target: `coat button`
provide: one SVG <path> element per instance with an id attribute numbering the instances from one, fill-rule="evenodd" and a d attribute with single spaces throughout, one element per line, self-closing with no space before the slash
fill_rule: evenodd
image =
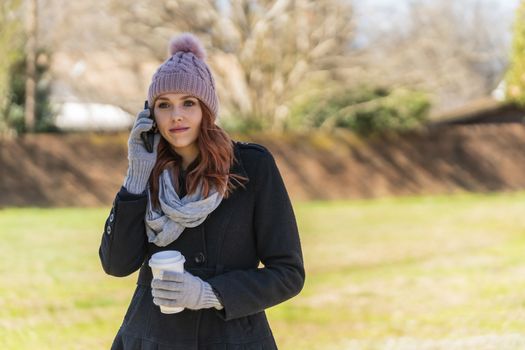
<path id="1" fill-rule="evenodd" d="M 114 218 L 114 213 L 111 213 L 109 219 L 110 222 L 113 222 Z"/>
<path id="2" fill-rule="evenodd" d="M 106 231 L 108 235 L 111 234 L 111 226 L 108 225 Z"/>
<path id="3" fill-rule="evenodd" d="M 205 262 L 206 260 L 206 259 L 205 255 L 201 252 L 195 255 L 194 260 L 194 262 L 197 264 L 201 264 Z"/>

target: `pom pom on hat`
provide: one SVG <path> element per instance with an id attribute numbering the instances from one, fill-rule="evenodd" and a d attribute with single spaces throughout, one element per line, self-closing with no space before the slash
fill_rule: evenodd
<path id="1" fill-rule="evenodd" d="M 206 52 L 204 47 L 197 37 L 190 33 L 183 33 L 183 34 L 173 37 L 170 41 L 168 48 L 168 53 L 171 57 L 177 52 L 182 51 L 187 52 L 191 52 L 198 58 L 202 60 L 206 60 Z"/>

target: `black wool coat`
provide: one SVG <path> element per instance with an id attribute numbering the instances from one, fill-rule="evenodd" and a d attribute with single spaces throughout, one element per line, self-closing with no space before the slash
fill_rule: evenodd
<path id="1" fill-rule="evenodd" d="M 140 268 L 136 289 L 121 326 L 113 342 L 112 349 L 136 350 L 143 349 L 277 349 L 264 309 L 280 303 L 298 294 L 304 285 L 305 275 L 301 248 L 296 221 L 290 200 L 272 154 L 263 146 L 250 143 L 234 142 L 235 163 L 229 171 L 249 178 L 245 189 L 239 187 L 210 214 L 201 225 L 193 228 L 186 228 L 178 239 L 166 247 L 160 247 L 148 242 L 145 230 L 146 195 L 133 195 L 122 188 L 116 196 L 103 233 L 99 253 L 103 269 L 107 274 L 120 277 L 129 275 Z M 158 306 L 154 305 L 150 285 L 153 276 L 147 262 L 152 254 L 162 250 L 179 250 L 186 258 L 185 269 L 209 283 L 218 293 L 224 309 L 185 310 L 176 314 L 162 314 Z"/>

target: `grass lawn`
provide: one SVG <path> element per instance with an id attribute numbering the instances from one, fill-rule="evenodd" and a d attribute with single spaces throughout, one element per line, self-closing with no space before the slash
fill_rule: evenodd
<path id="1" fill-rule="evenodd" d="M 280 349 L 388 349 L 425 350 L 444 349 L 501 350 L 525 348 L 525 192 L 486 195 L 462 195 L 335 202 L 307 202 L 294 204 L 300 229 L 307 272 L 307 280 L 304 290 L 298 297 L 268 310 L 268 315 Z M 0 209 L 0 253 L 3 259 L 0 268 L 0 349 L 108 349 L 123 317 L 134 288 L 137 273 L 125 278 L 117 278 L 105 275 L 99 263 L 98 248 L 105 218 L 110 208 L 88 209 L 23 209 Z"/>

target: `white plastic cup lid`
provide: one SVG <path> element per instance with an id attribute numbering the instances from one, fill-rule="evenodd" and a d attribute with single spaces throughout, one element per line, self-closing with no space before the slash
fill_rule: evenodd
<path id="1" fill-rule="evenodd" d="M 149 266 L 156 265 L 165 265 L 176 264 L 185 263 L 185 258 L 179 251 L 173 250 L 168 250 L 159 252 L 153 254 L 149 262 Z"/>

